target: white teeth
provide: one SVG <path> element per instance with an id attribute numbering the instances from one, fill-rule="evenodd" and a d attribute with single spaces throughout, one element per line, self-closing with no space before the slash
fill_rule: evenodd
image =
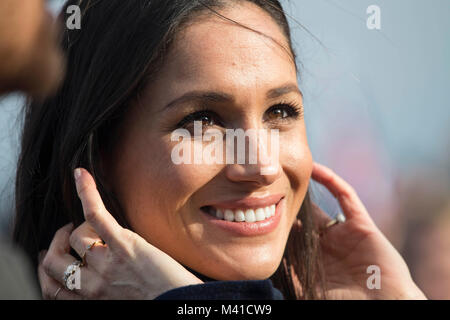
<path id="1" fill-rule="evenodd" d="M 270 207 L 266 207 L 264 208 L 265 214 L 265 218 L 269 218 L 271 215 L 271 211 Z"/>
<path id="2" fill-rule="evenodd" d="M 253 209 L 247 209 L 245 212 L 245 221 L 248 222 L 255 222 L 256 220 L 255 213 Z"/>
<path id="3" fill-rule="evenodd" d="M 227 210 L 229 209 L 225 210 L 224 215 L 225 220 L 230 221 L 234 221 L 234 214 L 232 210 Z"/>
<path id="4" fill-rule="evenodd" d="M 212 208 L 209 212 L 218 218 L 218 219 L 222 219 L 227 221 L 246 222 L 251 222 L 262 221 L 269 218 L 275 214 L 276 206 L 275 204 L 262 208 L 250 209 L 238 209 L 234 210 L 228 209 L 218 209 Z"/>
<path id="5" fill-rule="evenodd" d="M 245 221 L 245 216 L 243 211 L 241 210 L 236 210 L 234 216 L 235 221 L 236 221 L 240 222 Z"/>
<path id="6" fill-rule="evenodd" d="M 265 219 L 265 210 L 261 208 L 258 208 L 255 212 L 255 217 L 256 221 L 261 221 Z"/>
<path id="7" fill-rule="evenodd" d="M 270 206 L 271 214 L 272 217 L 275 213 L 276 207 L 274 204 Z"/>

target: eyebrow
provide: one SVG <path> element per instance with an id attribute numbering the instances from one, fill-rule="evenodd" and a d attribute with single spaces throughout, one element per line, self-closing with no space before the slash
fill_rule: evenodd
<path id="1" fill-rule="evenodd" d="M 235 98 L 231 95 L 227 93 L 218 91 L 205 91 L 195 90 L 186 93 L 168 103 L 164 108 L 164 110 L 173 108 L 177 105 L 188 102 L 193 101 L 208 101 L 218 103 L 230 102 L 234 102 Z M 303 95 L 301 91 L 296 84 L 290 83 L 276 88 L 270 89 L 266 94 L 266 99 L 274 99 L 292 92 L 296 93 L 303 97 Z"/>

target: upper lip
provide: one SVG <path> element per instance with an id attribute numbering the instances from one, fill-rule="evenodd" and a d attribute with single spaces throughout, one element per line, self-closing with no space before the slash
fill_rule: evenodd
<path id="1" fill-rule="evenodd" d="M 276 204 L 285 196 L 282 194 L 273 194 L 268 196 L 262 197 L 249 197 L 231 200 L 216 202 L 208 204 L 208 206 L 212 206 L 219 209 L 250 209 L 261 208 Z"/>

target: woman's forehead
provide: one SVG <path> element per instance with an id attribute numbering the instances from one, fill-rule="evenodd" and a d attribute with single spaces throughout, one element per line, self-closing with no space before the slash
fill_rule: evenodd
<path id="1" fill-rule="evenodd" d="M 216 16 L 212 16 L 190 25 L 178 35 L 169 54 L 168 63 L 165 73 L 176 77 L 177 81 L 184 80 L 189 81 L 203 79 L 211 81 L 216 78 L 233 77 L 239 74 L 258 77 L 281 72 L 285 74 L 290 71 L 295 76 L 295 68 L 286 39 L 281 30 L 274 20 L 260 9 L 242 9 L 253 12 L 249 19 L 239 19 L 239 9 L 236 17 L 233 9 L 222 13 L 227 17 L 245 25 L 257 31 L 250 30 Z"/>
<path id="2" fill-rule="evenodd" d="M 260 36 L 244 30 L 249 36 L 245 35 L 233 38 L 226 45 L 226 41 L 219 41 L 210 35 L 205 35 L 206 39 L 197 38 L 188 36 L 181 40 L 190 43 L 183 46 L 180 50 L 161 71 L 161 78 L 154 83 L 153 98 L 160 96 L 162 102 L 170 97 L 179 96 L 187 92 L 196 90 L 225 92 L 235 97 L 243 102 L 272 88 L 280 86 L 288 82 L 296 83 L 297 79 L 295 66 L 292 61 L 283 50 Z M 260 38 L 251 42 L 244 40 L 252 37 Z M 226 32 L 222 32 L 226 36 L 230 35 Z M 204 46 L 207 42 L 210 46 Z M 196 42 L 200 46 L 195 46 Z"/>

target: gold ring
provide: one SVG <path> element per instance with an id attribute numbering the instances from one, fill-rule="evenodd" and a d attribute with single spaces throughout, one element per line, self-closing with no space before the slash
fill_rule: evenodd
<path id="1" fill-rule="evenodd" d="M 346 220 L 346 219 L 343 213 L 338 213 L 335 218 L 331 220 L 326 224 L 325 228 L 328 228 L 336 224 L 340 223 L 344 223 Z"/>
<path id="2" fill-rule="evenodd" d="M 89 250 L 97 244 L 98 244 L 104 245 L 105 244 L 103 240 L 97 240 L 87 246 L 86 249 L 87 252 Z"/>
<path id="3" fill-rule="evenodd" d="M 63 286 L 60 286 L 57 290 L 54 295 L 54 300 L 58 299 L 57 298 L 57 296 L 59 293 L 63 288 Z"/>
<path id="4" fill-rule="evenodd" d="M 337 219 L 333 219 L 331 220 L 326 224 L 325 228 L 328 228 L 338 223 L 338 220 Z"/>
<path id="5" fill-rule="evenodd" d="M 105 245 L 104 244 L 106 243 L 102 240 L 97 240 L 92 243 L 86 246 L 86 250 L 82 257 L 81 256 L 82 260 L 81 266 L 85 266 L 87 265 L 86 258 L 86 252 L 90 250 L 97 244 Z"/>

